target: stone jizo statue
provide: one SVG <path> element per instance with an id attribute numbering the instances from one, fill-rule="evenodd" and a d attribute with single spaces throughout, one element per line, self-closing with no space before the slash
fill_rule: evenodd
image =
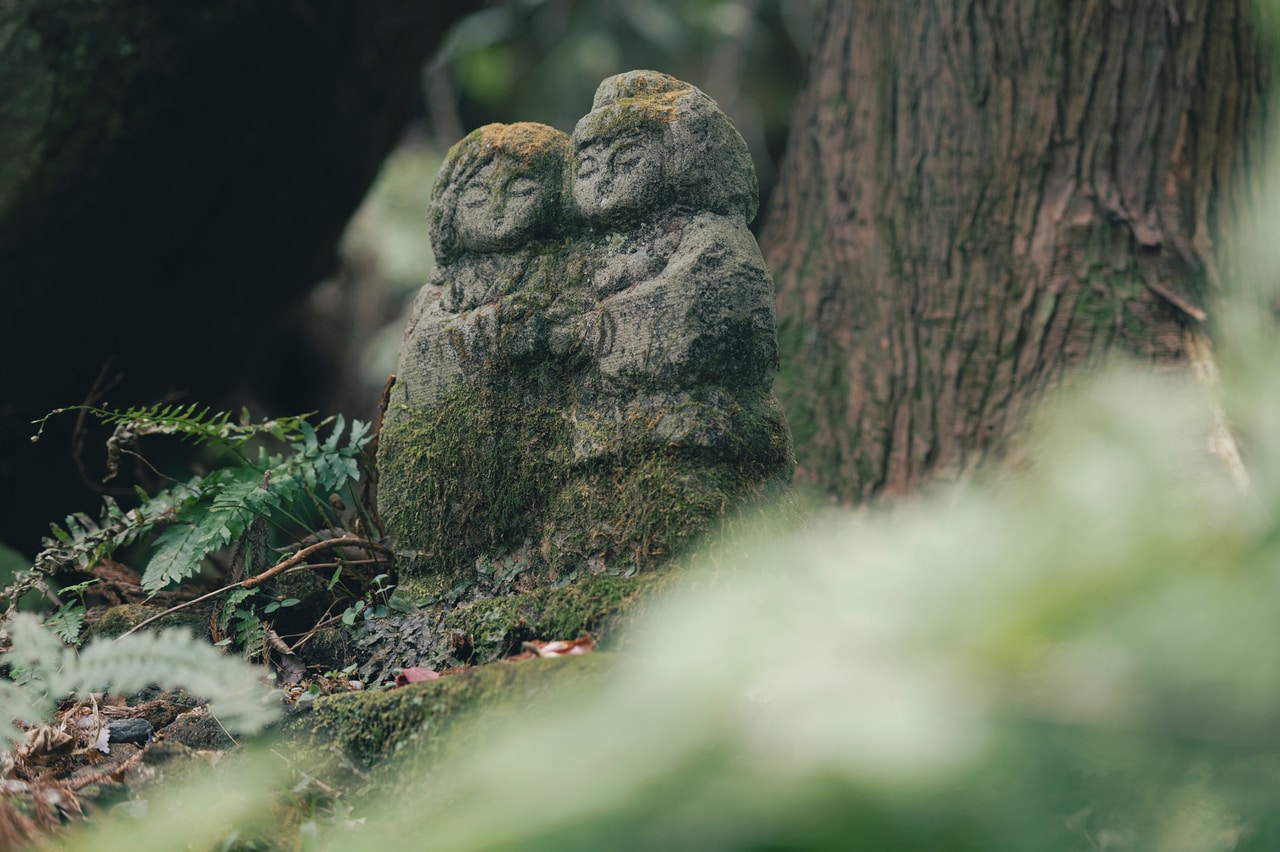
<path id="1" fill-rule="evenodd" d="M 698 88 L 653 71 L 637 71 L 606 79 L 571 137 L 541 124 L 488 125 L 453 146 L 438 176 L 428 215 L 438 266 L 414 303 L 382 436 L 379 460 L 381 510 L 408 576 L 434 590 L 491 594 L 567 581 L 588 572 L 630 573 L 658 566 L 746 502 L 788 482 L 793 464 L 786 421 L 770 390 L 777 359 L 772 281 L 746 224 L 755 213 L 758 189 L 747 147 L 725 114 Z"/>

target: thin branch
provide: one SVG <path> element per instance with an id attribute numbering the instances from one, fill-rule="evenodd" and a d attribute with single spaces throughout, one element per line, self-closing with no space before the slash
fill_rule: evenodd
<path id="1" fill-rule="evenodd" d="M 113 641 L 118 641 L 125 636 L 132 634 L 168 615 L 238 588 L 252 589 L 271 578 L 294 569 L 301 570 L 336 567 L 352 564 L 358 564 L 365 560 L 345 560 L 334 562 L 300 565 L 312 553 L 337 546 L 358 546 L 380 550 L 386 553 L 392 552 L 389 548 L 362 538 L 350 537 L 341 537 L 316 543 L 300 550 L 295 554 L 262 573 L 225 586 L 188 601 L 183 602 L 144 620 L 123 633 Z"/>
<path id="2" fill-rule="evenodd" d="M 354 546 L 375 549 L 387 554 L 392 554 L 390 548 L 367 539 L 356 537 L 340 537 L 315 543 L 298 551 L 290 557 L 261 573 L 246 579 L 242 584 L 244 588 L 251 589 L 305 560 L 310 554 L 323 550 L 339 546 Z"/>

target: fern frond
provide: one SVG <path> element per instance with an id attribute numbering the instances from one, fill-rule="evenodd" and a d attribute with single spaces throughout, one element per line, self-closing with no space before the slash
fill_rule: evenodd
<path id="1" fill-rule="evenodd" d="M 243 532 L 248 522 L 237 518 L 215 515 L 209 501 L 201 500 L 184 512 L 180 521 L 162 532 L 153 542 L 155 553 L 149 561 L 141 581 L 143 588 L 150 592 L 158 591 L 172 582 L 182 580 L 197 572 L 203 559 L 208 555 L 231 545 Z"/>
<path id="2" fill-rule="evenodd" d="M 52 631 L 64 642 L 70 644 L 76 644 L 84 627 L 86 613 L 82 606 L 67 604 L 45 619 L 44 625 Z"/>
<path id="3" fill-rule="evenodd" d="M 20 720 L 34 723 L 51 719 L 56 708 L 53 702 L 43 690 L 29 686 L 23 686 L 8 680 L 0 679 L 0 753 L 6 750 L 9 745 L 19 743 L 23 738 L 25 733 L 15 723 Z"/>
<path id="4" fill-rule="evenodd" d="M 254 596 L 258 590 L 251 588 L 247 589 L 242 587 L 228 592 L 224 598 L 218 620 L 218 626 L 221 631 L 225 632 L 229 627 L 231 619 L 242 602 Z"/>
<path id="5" fill-rule="evenodd" d="M 77 655 L 68 648 L 64 665 L 50 684 L 55 695 L 70 692 L 81 694 L 98 691 L 121 693 L 136 692 L 154 683 L 168 689 L 180 688 L 209 701 L 209 709 L 227 728 L 244 733 L 255 732 L 271 722 L 278 714 L 277 709 L 265 702 L 269 691 L 261 684 L 262 670 L 248 665 L 182 630 L 171 629 L 155 633 L 139 633 L 121 637 L 115 641 L 93 641 Z"/>
<path id="6" fill-rule="evenodd" d="M 64 645 L 54 633 L 42 625 L 36 617 L 27 613 L 17 613 L 4 627 L 12 645 L 2 658 L 10 669 L 10 676 L 21 685 L 34 681 L 47 682 L 49 674 L 57 669 Z"/>
<path id="7" fill-rule="evenodd" d="M 65 527 L 51 523 L 51 535 L 43 538 L 44 549 L 38 554 L 31 568 L 17 573 L 12 583 L 0 592 L 0 599 L 11 612 L 22 597 L 33 590 L 48 591 L 47 578 L 61 572 L 90 572 L 100 561 L 152 532 L 157 526 L 174 521 L 183 507 L 196 503 L 203 493 L 206 483 L 204 478 L 196 478 L 160 492 L 152 498 L 140 493 L 142 501 L 138 508 L 124 512 L 112 497 L 104 495 L 102 513 L 97 521 L 82 512 L 66 517 Z"/>
<path id="8" fill-rule="evenodd" d="M 13 722 L 17 719 L 34 725 L 52 720 L 57 701 L 68 694 L 84 695 L 93 692 L 132 693 L 155 684 L 167 689 L 182 689 L 210 701 L 209 709 L 226 727 L 245 733 L 256 732 L 274 719 L 279 710 L 263 701 L 268 694 L 260 682 L 261 671 L 180 630 L 125 635 L 114 641 L 93 640 L 79 653 L 65 646 L 31 614 L 19 613 L 5 627 L 13 645 L 3 656 L 11 671 L 25 674 L 25 680 L 0 680 L 0 735 L 15 743 L 22 735 Z"/>
<path id="9" fill-rule="evenodd" d="M 14 722 L 20 721 L 39 723 L 52 718 L 56 705 L 49 688 L 48 680 L 61 662 L 63 645 L 53 633 L 41 625 L 34 615 L 19 612 L 3 627 L 10 640 L 10 647 L 0 658 L 8 669 L 8 679 L 0 679 L 0 737 L 12 742 L 18 742 L 24 735 Z"/>
<path id="10" fill-rule="evenodd" d="M 52 534 L 30 571 L 0 594 L 12 610 L 16 600 L 32 588 L 44 588 L 42 578 L 64 570 L 90 571 L 101 559 L 163 527 L 153 542 L 154 551 L 141 582 L 150 593 L 195 574 L 206 557 L 233 544 L 257 516 L 276 522 L 289 521 L 301 501 L 338 492 L 360 476 L 359 452 L 371 441 L 370 426 L 356 419 L 349 429 L 342 415 L 320 422 L 321 427 L 332 423 L 332 429 L 322 443 L 307 414 L 251 423 L 246 411 L 235 421 L 229 412 L 215 412 L 197 405 L 169 405 L 113 410 L 81 406 L 57 410 L 39 421 L 41 431 L 54 413 L 85 410 L 117 429 L 108 443 L 113 471 L 124 448 L 141 436 L 151 434 L 178 435 L 202 443 L 215 442 L 236 451 L 239 462 L 150 496 L 140 492 L 141 505 L 125 513 L 111 497 L 104 497 L 102 513 L 97 520 L 82 512 L 66 517 L 65 526 L 51 525 Z M 237 452 L 247 440 L 266 434 L 291 447 L 292 455 L 269 455 L 262 447 L 254 462 Z"/>
<path id="11" fill-rule="evenodd" d="M 56 415 L 71 412 L 85 412 L 98 418 L 104 425 L 115 426 L 115 430 L 107 442 L 109 480 L 114 475 L 123 452 L 140 438 L 147 435 L 175 435 L 199 444 L 213 443 L 235 450 L 258 435 L 268 435 L 284 443 L 296 440 L 303 436 L 303 425 L 312 428 L 307 421 L 315 412 L 252 423 L 247 410 L 241 410 L 239 418 L 233 420 L 231 411 L 215 412 L 194 402 L 184 406 L 171 403 L 121 409 L 108 409 L 85 405 L 56 409 L 33 423 L 39 427 L 33 441 L 39 440 L 49 420 Z"/>
<path id="12" fill-rule="evenodd" d="M 310 423 L 299 422 L 300 438 L 290 444 L 293 455 L 268 455 L 263 449 L 254 463 L 236 468 L 225 468 L 210 475 L 200 485 L 200 498 L 177 511 L 174 524 L 155 539 L 155 551 L 142 578 L 142 587 L 152 592 L 197 573 L 204 558 L 238 540 L 257 516 L 279 523 L 290 519 L 290 512 L 312 493 L 324 498 L 360 478 L 359 453 L 370 441 L 369 426 L 354 420 L 345 446 L 340 443 L 346 424 L 340 415 L 335 418 L 333 431 L 322 444 Z"/>
<path id="13" fill-rule="evenodd" d="M 201 408 L 197 403 L 187 405 L 159 404 L 146 407 L 132 407 L 125 409 L 100 409 L 89 407 L 84 409 L 99 417 L 104 424 L 127 428 L 134 437 L 157 434 L 176 435 L 202 443 L 220 443 L 230 446 L 238 446 L 256 436 L 265 434 L 286 442 L 300 436 L 302 427 L 314 413 L 266 420 L 256 424 L 250 420 L 247 410 L 243 410 L 236 420 L 230 411 L 214 412 L 208 407 Z"/>

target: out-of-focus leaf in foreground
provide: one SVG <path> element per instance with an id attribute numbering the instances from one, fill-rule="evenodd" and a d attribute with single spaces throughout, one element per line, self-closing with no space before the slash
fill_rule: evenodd
<path id="1" fill-rule="evenodd" d="M 1277 506 L 1264 493 L 1240 491 L 1206 444 L 1214 425 L 1208 397 L 1194 382 L 1120 373 L 1066 395 L 1044 413 L 1045 430 L 1015 473 L 990 482 L 950 488 L 880 514 L 827 513 L 805 529 L 761 529 L 722 548 L 633 640 L 611 684 L 501 729 L 498 739 L 468 742 L 412 794 L 430 807 L 432 848 L 893 848 L 1104 849 L 1124 838 L 1142 848 L 1230 849 L 1252 838 L 1277 840 L 1266 793 L 1280 778 L 1280 541 Z M 412 842 L 419 827 L 390 817 L 372 823 L 403 845 Z"/>

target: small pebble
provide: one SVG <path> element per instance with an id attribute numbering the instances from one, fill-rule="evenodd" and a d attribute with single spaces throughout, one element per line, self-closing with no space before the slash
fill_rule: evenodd
<path id="1" fill-rule="evenodd" d="M 154 738 L 154 727 L 148 720 L 140 718 L 118 720 L 110 722 L 108 726 L 109 734 L 109 742 L 125 742 L 146 745 Z"/>

